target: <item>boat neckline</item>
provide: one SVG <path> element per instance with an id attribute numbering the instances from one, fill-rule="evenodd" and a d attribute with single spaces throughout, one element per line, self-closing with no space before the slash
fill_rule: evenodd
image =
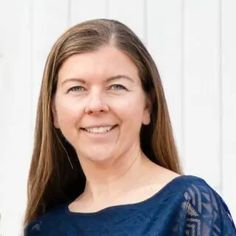
<path id="1" fill-rule="evenodd" d="M 179 175 L 171 180 L 166 184 L 159 190 L 153 194 L 149 197 L 141 201 L 133 203 L 128 203 L 115 205 L 106 207 L 101 209 L 97 211 L 85 212 L 78 212 L 72 211 L 69 209 L 69 205 L 75 200 L 71 201 L 70 201 L 65 204 L 65 209 L 66 213 L 70 215 L 87 216 L 92 216 L 107 213 L 105 212 L 110 212 L 111 210 L 118 209 L 122 209 L 128 207 L 134 207 L 145 204 L 160 196 L 161 194 L 170 188 L 170 187 L 181 179 L 188 177 L 193 177 L 195 176 L 187 175 Z"/>

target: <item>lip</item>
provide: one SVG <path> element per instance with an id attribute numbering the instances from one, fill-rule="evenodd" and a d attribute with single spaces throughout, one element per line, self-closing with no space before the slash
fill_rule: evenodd
<path id="1" fill-rule="evenodd" d="M 91 136 L 102 136 L 107 135 L 113 131 L 117 126 L 118 128 L 118 125 L 117 124 L 113 125 L 97 125 L 82 127 L 79 129 L 88 135 Z M 87 131 L 86 129 L 96 128 L 100 128 L 101 127 L 111 127 L 111 129 L 109 131 L 101 133 L 91 132 Z"/>
<path id="2" fill-rule="evenodd" d="M 106 127 L 110 127 L 111 125 L 112 129 L 116 126 L 118 125 L 116 124 L 101 124 L 97 125 L 94 125 L 81 127 L 79 128 L 83 130 L 88 129 L 95 128 Z"/>

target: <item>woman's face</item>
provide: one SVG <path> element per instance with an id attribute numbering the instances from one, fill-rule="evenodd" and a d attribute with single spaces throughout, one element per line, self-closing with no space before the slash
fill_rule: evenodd
<path id="1" fill-rule="evenodd" d="M 53 109 L 54 126 L 60 129 L 65 137 L 75 149 L 80 159 L 96 161 L 103 161 L 121 156 L 128 153 L 132 154 L 132 150 L 140 149 L 140 129 L 142 124 L 149 124 L 150 120 L 148 103 L 144 92 L 142 88 L 141 81 L 138 75 L 138 71 L 134 63 L 121 51 L 111 46 L 105 46 L 94 52 L 74 55 L 68 58 L 63 64 L 58 73 L 58 80 L 56 92 L 53 102 L 52 111 Z"/>

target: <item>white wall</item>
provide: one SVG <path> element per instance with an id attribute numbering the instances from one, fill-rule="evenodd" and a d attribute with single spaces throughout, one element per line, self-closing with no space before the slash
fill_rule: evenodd
<path id="1" fill-rule="evenodd" d="M 26 0 L 22 1 L 12 0 L 0 0 L 0 131 L 1 164 L 0 169 L 0 211 L 1 215 L 0 230 L 0 235 L 9 236 L 19 235 L 26 201 L 26 182 L 32 149 L 34 124 L 37 101 L 44 63 L 50 48 L 59 35 L 63 33 L 67 27 L 87 19 L 106 17 L 120 20 L 132 28 L 144 42 L 155 59 L 161 75 L 166 93 L 177 142 L 186 174 L 191 174 L 201 176 L 222 195 L 236 220 L 236 190 L 234 182 L 236 175 L 235 167 L 236 161 L 236 69 L 236 44 L 236 0 L 100 0 Z"/>

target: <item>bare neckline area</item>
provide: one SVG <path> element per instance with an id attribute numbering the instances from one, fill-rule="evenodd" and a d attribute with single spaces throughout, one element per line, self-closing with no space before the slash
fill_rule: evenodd
<path id="1" fill-rule="evenodd" d="M 188 176 L 186 175 L 177 175 L 179 176 L 175 177 L 168 182 L 161 188 L 156 192 L 149 197 L 141 201 L 133 203 L 128 203 L 116 205 L 109 206 L 101 209 L 97 211 L 85 212 L 79 212 L 70 210 L 69 206 L 74 200 L 67 203 L 65 207 L 66 213 L 72 215 L 79 215 L 90 216 L 94 215 L 101 214 L 108 211 L 113 209 L 122 208 L 130 206 L 136 206 L 144 204 L 150 201 L 154 198 L 158 197 L 163 192 L 167 189 L 174 183 L 181 178 Z"/>

